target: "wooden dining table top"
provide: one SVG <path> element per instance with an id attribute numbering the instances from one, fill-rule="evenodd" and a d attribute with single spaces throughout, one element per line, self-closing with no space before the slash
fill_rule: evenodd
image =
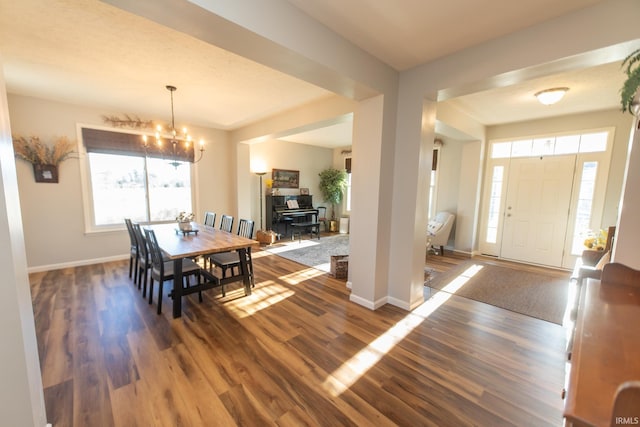
<path id="1" fill-rule="evenodd" d="M 178 229 L 177 223 L 148 225 L 144 227 L 154 230 L 160 248 L 167 254 L 170 259 L 190 258 L 202 255 L 224 252 L 246 248 L 259 246 L 259 242 L 255 240 L 247 238 L 228 232 L 193 222 L 191 227 L 199 232 L 184 233 Z"/>

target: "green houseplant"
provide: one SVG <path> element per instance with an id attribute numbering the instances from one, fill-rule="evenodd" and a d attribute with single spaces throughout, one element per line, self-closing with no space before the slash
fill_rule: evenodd
<path id="1" fill-rule="evenodd" d="M 640 49 L 636 49 L 623 60 L 622 66 L 627 77 L 620 91 L 621 97 L 621 103 L 622 111 L 625 111 L 634 114 L 634 108 L 636 103 L 635 96 L 640 85 Z"/>
<path id="2" fill-rule="evenodd" d="M 332 230 L 336 229 L 335 216 L 335 205 L 340 203 L 342 201 L 343 195 L 347 182 L 347 175 L 345 171 L 332 168 L 328 168 L 319 173 L 320 179 L 319 187 L 322 195 L 325 202 L 331 203 L 331 222 L 330 229 Z"/>

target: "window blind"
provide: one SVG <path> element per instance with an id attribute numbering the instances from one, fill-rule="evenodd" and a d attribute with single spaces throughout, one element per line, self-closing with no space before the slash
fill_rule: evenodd
<path id="1" fill-rule="evenodd" d="M 168 139 L 163 138 L 160 147 L 155 141 L 155 137 L 149 137 L 149 141 L 146 151 L 141 135 L 128 133 L 102 130 L 87 128 L 82 128 L 82 134 L 83 142 L 87 152 L 136 156 L 142 157 L 146 155 L 147 157 L 174 159 L 180 161 L 194 162 L 194 156 L 193 143 L 187 149 L 180 140 L 175 148 L 175 154 L 173 145 Z"/>

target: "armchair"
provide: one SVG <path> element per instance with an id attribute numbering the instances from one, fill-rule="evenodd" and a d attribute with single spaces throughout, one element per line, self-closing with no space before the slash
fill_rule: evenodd
<path id="1" fill-rule="evenodd" d="M 444 211 L 436 214 L 434 218 L 429 221 L 427 229 L 427 250 L 438 247 L 440 248 L 440 255 L 444 256 L 444 247 L 448 242 L 455 219 L 455 215 Z"/>

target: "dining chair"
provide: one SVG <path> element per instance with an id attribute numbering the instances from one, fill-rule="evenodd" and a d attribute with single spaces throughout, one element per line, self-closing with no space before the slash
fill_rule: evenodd
<path id="1" fill-rule="evenodd" d="M 234 217 L 229 215 L 223 214 L 221 218 L 220 226 L 220 230 L 231 232 L 233 227 Z"/>
<path id="2" fill-rule="evenodd" d="M 125 218 L 125 222 L 129 236 L 130 240 L 130 247 L 129 270 L 129 277 L 134 279 L 134 284 L 137 283 L 137 276 L 139 259 L 137 238 L 136 240 L 133 228 L 133 224 L 130 218 Z"/>
<path id="3" fill-rule="evenodd" d="M 229 252 L 217 253 L 209 256 L 210 268 L 212 269 L 216 266 L 222 269 L 222 278 L 226 277 L 227 270 L 230 270 L 233 274 L 233 269 L 236 268 L 240 269 L 240 261 L 239 254 L 236 250 Z M 240 219 L 237 232 L 238 235 L 247 238 L 252 238 L 255 224 L 253 220 Z M 249 247 L 246 252 L 246 261 L 252 288 L 255 286 L 254 282 L 251 252 L 251 248 Z M 222 296 L 226 296 L 223 284 L 222 289 Z"/>
<path id="4" fill-rule="evenodd" d="M 204 225 L 214 227 L 216 217 L 216 213 L 208 211 L 205 212 L 204 221 Z"/>
<path id="5" fill-rule="evenodd" d="M 149 254 L 144 234 L 139 223 L 133 224 L 134 235 L 136 239 L 138 248 L 138 263 L 136 273 L 137 280 L 134 282 L 137 284 L 139 291 L 141 288 L 143 297 L 146 297 L 146 293 L 148 277 L 148 271 L 151 265 Z"/>
<path id="6" fill-rule="evenodd" d="M 317 221 L 315 221 L 324 225 L 325 232 L 326 231 L 328 231 L 328 227 L 327 225 L 328 219 L 326 215 L 327 207 L 323 206 L 318 206 L 316 208 L 318 212 L 317 217 Z"/>
<path id="7" fill-rule="evenodd" d="M 158 296 L 157 313 L 161 314 L 163 290 L 163 285 L 165 281 L 174 279 L 174 260 L 164 261 L 162 251 L 158 244 L 156 236 L 154 231 L 150 229 L 144 229 L 146 239 L 151 261 L 151 266 L 150 270 L 151 274 L 149 285 L 149 304 L 152 304 L 153 298 L 154 279 L 158 281 L 159 287 Z M 189 286 L 188 276 L 193 275 L 197 277 L 197 282 L 200 283 L 201 277 L 201 267 L 195 262 L 187 257 L 182 260 L 182 268 L 184 284 L 185 288 Z M 202 293 L 199 291 L 199 301 L 202 302 Z"/>
<path id="8" fill-rule="evenodd" d="M 133 226 L 134 232 L 138 245 L 138 264 L 137 285 L 139 290 L 142 289 L 142 298 L 146 297 L 148 278 L 148 272 L 152 265 L 149 249 L 145 235 L 140 224 L 134 222 Z M 168 257 L 162 254 L 162 258 L 164 262 L 170 261 Z"/>

